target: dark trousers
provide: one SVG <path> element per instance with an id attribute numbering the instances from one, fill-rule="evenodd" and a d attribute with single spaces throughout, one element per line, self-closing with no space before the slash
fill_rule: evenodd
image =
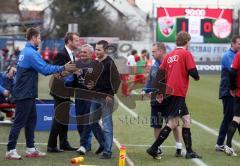
<path id="1" fill-rule="evenodd" d="M 15 101 L 16 105 L 15 119 L 14 121 L 10 131 L 9 136 L 7 147 L 8 151 L 11 150 L 16 149 L 16 146 L 19 134 L 20 134 L 20 131 L 24 126 L 25 128 L 26 146 L 29 148 L 33 148 L 34 146 L 34 132 L 36 124 L 37 117 L 36 110 L 35 99 L 25 99 L 21 100 Z"/>
<path id="2" fill-rule="evenodd" d="M 48 141 L 48 147 L 52 147 L 53 148 L 57 147 L 57 138 L 59 135 L 60 147 L 61 148 L 69 145 L 69 144 L 67 140 L 69 138 L 67 137 L 69 118 L 69 113 L 70 103 L 70 99 L 66 99 L 54 97 L 55 101 L 54 106 L 55 116 L 54 116 L 52 124 Z"/>
<path id="3" fill-rule="evenodd" d="M 77 119 L 77 126 L 78 132 L 80 136 L 80 146 L 82 146 L 86 148 L 87 149 L 91 148 L 91 129 L 89 123 L 89 115 L 90 111 L 91 101 L 83 100 L 76 99 L 75 102 L 75 107 Z"/>
<path id="4" fill-rule="evenodd" d="M 223 145 L 224 143 L 225 138 L 227 133 L 228 127 L 233 118 L 233 112 L 234 98 L 231 96 L 227 96 L 222 98 L 223 108 L 223 118 L 220 128 L 218 137 L 217 142 L 218 145 Z"/>

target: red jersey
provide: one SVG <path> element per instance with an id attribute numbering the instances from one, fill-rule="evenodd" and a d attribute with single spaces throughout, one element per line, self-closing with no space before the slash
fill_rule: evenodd
<path id="1" fill-rule="evenodd" d="M 236 71 L 237 69 L 237 91 L 236 96 L 239 97 L 240 97 L 240 52 L 238 52 L 235 56 L 235 57 L 231 66 L 231 68 L 235 69 Z"/>
<path id="2" fill-rule="evenodd" d="M 185 97 L 188 89 L 189 83 L 189 76 L 188 71 L 191 69 L 197 68 L 196 67 L 192 54 L 189 51 L 179 47 L 169 53 L 164 59 L 160 67 L 160 68 L 165 70 L 166 72 L 166 84 L 173 90 L 173 94 L 170 95 Z"/>

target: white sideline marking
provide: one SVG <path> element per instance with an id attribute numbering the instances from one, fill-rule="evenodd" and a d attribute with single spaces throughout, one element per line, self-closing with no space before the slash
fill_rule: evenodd
<path id="1" fill-rule="evenodd" d="M 120 150 L 121 145 L 119 141 L 114 137 L 113 136 L 113 141 L 116 145 L 119 150 Z M 126 160 L 129 166 L 134 166 L 134 164 L 132 160 L 127 156 L 129 155 L 126 155 Z M 101 122 L 99 122 L 102 128 L 102 120 L 99 121 Z"/>
<path id="2" fill-rule="evenodd" d="M 124 146 L 129 147 L 148 147 L 152 145 L 142 144 L 143 145 L 137 144 L 124 144 Z M 174 146 L 168 146 L 163 145 L 163 146 L 160 147 L 164 148 L 177 148 Z"/>
<path id="3" fill-rule="evenodd" d="M 209 133 L 218 137 L 218 132 L 211 128 L 199 122 L 197 122 L 197 121 L 192 119 L 192 123 L 201 128 Z M 232 142 L 235 146 L 240 147 L 240 143 L 234 140 L 232 140 Z"/>
<path id="4" fill-rule="evenodd" d="M 134 166 L 134 164 L 132 160 L 127 156 L 129 155 L 126 155 L 126 160 L 129 166 Z M 118 148 L 119 150 L 121 146 L 121 145 L 116 138 L 113 138 L 114 143 L 115 143 Z"/>
<path id="5" fill-rule="evenodd" d="M 207 164 L 205 164 L 202 160 L 195 158 L 193 159 L 191 159 L 196 165 L 201 166 L 207 166 Z M 186 149 L 182 149 L 183 156 L 184 155 L 186 155 Z"/>
<path id="6" fill-rule="evenodd" d="M 213 135 L 217 136 L 218 138 L 218 132 L 215 130 L 197 121 L 193 119 L 191 119 L 192 123 L 196 125 L 206 131 Z M 237 141 L 233 139 L 232 142 L 235 146 L 240 147 L 240 143 Z M 136 117 L 134 116 L 136 119 L 138 116 L 137 114 L 124 105 L 121 101 L 120 103 L 124 106 L 125 106 L 124 108 L 126 107 L 126 109 L 129 109 L 129 110 L 126 111 L 130 112 L 128 111 L 132 112 L 136 114 Z M 133 90 L 132 93 L 135 94 L 141 94 L 139 93 L 135 90 Z"/>
<path id="7" fill-rule="evenodd" d="M 143 145 L 129 144 L 125 144 L 126 147 L 148 147 L 152 145 L 141 144 Z M 203 166 L 207 166 L 205 163 L 198 159 L 192 159 L 193 161 L 194 162 L 198 165 Z M 174 148 L 174 149 L 177 147 L 173 146 L 160 146 L 163 148 Z M 182 154 L 185 155 L 186 154 L 186 150 L 184 149 L 182 149 Z"/>
<path id="8" fill-rule="evenodd" d="M 129 166 L 134 166 L 134 164 L 132 160 L 126 155 L 126 160 Z M 115 143 L 118 148 L 119 150 L 121 146 L 121 145 L 116 138 L 113 138 L 114 143 Z M 33 143 L 36 145 L 41 145 L 45 146 L 48 144 L 46 143 Z M 7 145 L 7 143 L 5 142 L 0 142 L 0 145 Z M 17 145 L 26 145 L 26 143 L 17 143 Z M 145 146 L 147 146 L 146 144 Z"/>
<path id="9" fill-rule="evenodd" d="M 130 109 L 119 100 L 120 99 L 116 97 L 119 102 L 119 105 L 122 107 L 130 114 L 134 117 L 137 118 L 138 116 L 139 115 Z"/>
<path id="10" fill-rule="evenodd" d="M 120 98 L 117 98 L 120 106 L 122 106 L 124 109 L 125 110 L 129 113 L 134 117 L 137 118 L 138 116 L 138 114 L 133 111 L 123 104 L 119 99 Z M 207 166 L 207 164 L 205 164 L 202 160 L 198 159 L 191 159 L 196 165 L 201 166 Z"/>

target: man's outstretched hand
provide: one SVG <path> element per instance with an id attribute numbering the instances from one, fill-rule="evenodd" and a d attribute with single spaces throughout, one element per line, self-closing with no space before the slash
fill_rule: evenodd
<path id="1" fill-rule="evenodd" d="M 76 67 L 76 64 L 72 64 L 71 61 L 69 62 L 64 65 L 65 71 L 71 72 L 75 72 L 76 71 L 80 69 Z"/>

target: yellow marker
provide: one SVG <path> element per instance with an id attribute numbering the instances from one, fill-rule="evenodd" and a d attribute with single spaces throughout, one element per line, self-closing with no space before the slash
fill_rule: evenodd
<path id="1" fill-rule="evenodd" d="M 125 146 L 121 146 L 120 148 L 119 159 L 119 166 L 125 166 L 126 152 L 126 147 Z"/>
<path id="2" fill-rule="evenodd" d="M 79 164 L 84 162 L 84 157 L 75 157 L 77 158 L 72 158 L 71 161 L 72 164 Z"/>

